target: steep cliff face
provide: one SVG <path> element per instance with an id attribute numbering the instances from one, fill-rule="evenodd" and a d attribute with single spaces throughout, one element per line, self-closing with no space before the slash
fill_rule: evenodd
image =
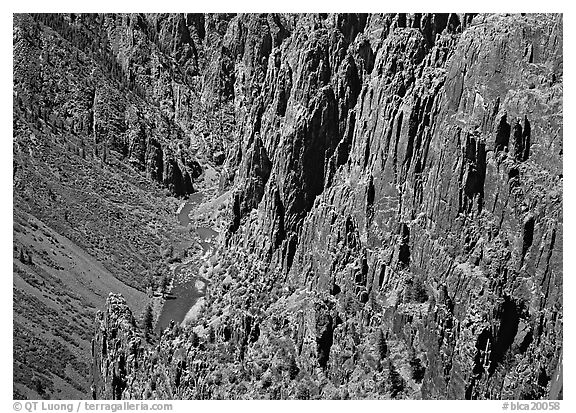
<path id="1" fill-rule="evenodd" d="M 133 355 L 137 366 L 117 374 L 127 385 L 118 392 L 110 387 L 116 376 L 108 367 L 127 357 L 129 341 L 120 338 L 120 354 L 107 353 L 101 338 L 110 333 L 110 322 L 98 322 L 95 368 L 95 397 L 201 397 L 342 398 L 387 397 L 472 399 L 561 397 L 562 317 L 562 17 L 553 15 L 398 15 L 205 16 L 203 33 L 221 39 L 204 71 L 204 86 L 218 84 L 218 104 L 232 106 L 236 126 L 227 146 L 222 188 L 232 183 L 229 230 L 218 255 L 223 265 L 212 276 L 206 308 L 197 326 L 167 330 L 153 346 L 144 345 Z M 153 386 L 145 383 L 148 373 L 154 375 Z"/>
<path id="2" fill-rule="evenodd" d="M 421 75 L 399 100 L 397 91 L 386 89 L 395 82 L 374 74 L 356 110 L 358 114 L 349 160 L 306 219 L 289 278 L 295 283 L 328 290 L 334 282 L 342 288 L 383 306 L 384 325 L 410 350 L 423 355 L 428 367 L 421 390 L 423 397 L 477 398 L 542 396 L 559 358 L 562 340 L 561 295 L 562 214 L 560 194 L 562 190 L 561 127 L 561 85 L 551 80 L 561 78 L 561 51 L 552 44 L 562 44 L 555 18 L 545 18 L 537 24 L 530 19 L 495 16 L 480 18 L 460 36 L 446 64 L 432 60 L 438 54 L 433 50 L 418 63 Z M 428 299 L 414 309 L 410 292 L 416 282 L 423 284 Z M 514 126 L 507 125 L 506 144 L 496 142 L 507 117 Z M 404 42 L 394 35 L 386 40 L 391 43 Z M 350 251 L 350 258 L 342 255 L 342 247 Z M 407 52 L 418 57 L 417 46 Z M 536 382 L 545 389 L 530 387 Z M 379 70 L 378 54 L 374 70 Z"/>

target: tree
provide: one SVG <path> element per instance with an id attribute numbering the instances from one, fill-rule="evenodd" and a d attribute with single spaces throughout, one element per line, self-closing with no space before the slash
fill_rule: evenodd
<path id="1" fill-rule="evenodd" d="M 216 339 L 215 334 L 214 328 L 211 326 L 209 326 L 208 329 L 208 340 L 210 343 L 214 343 Z"/>
<path id="2" fill-rule="evenodd" d="M 405 385 L 405 381 L 396 369 L 391 361 L 389 365 L 388 378 L 388 382 L 390 394 L 392 398 L 394 398 L 404 391 Z"/>
<path id="3" fill-rule="evenodd" d="M 297 364 L 294 356 L 291 356 L 288 362 L 288 370 L 290 379 L 293 380 L 296 378 L 300 370 Z"/>
<path id="4" fill-rule="evenodd" d="M 422 279 L 420 278 L 414 278 L 407 281 L 406 290 L 407 299 L 412 302 L 424 303 L 429 300 L 428 294 L 426 288 Z"/>
<path id="5" fill-rule="evenodd" d="M 148 304 L 145 310 L 143 320 L 144 329 L 146 338 L 148 339 L 152 333 L 153 329 L 153 312 L 152 308 L 150 304 Z"/>
<path id="6" fill-rule="evenodd" d="M 44 385 L 42 381 L 39 377 L 35 376 L 34 377 L 32 380 L 34 387 L 35 391 L 41 396 L 43 396 L 45 394 L 45 390 Z"/>
<path id="7" fill-rule="evenodd" d="M 193 331 L 192 331 L 190 335 L 190 341 L 192 346 L 194 347 L 198 347 L 199 343 L 199 337 L 197 333 Z"/>
<path id="8" fill-rule="evenodd" d="M 418 383 L 419 383 L 423 380 L 425 372 L 425 369 L 421 362 L 420 358 L 413 356 L 410 361 L 410 364 L 412 372 L 412 378 Z"/>
<path id="9" fill-rule="evenodd" d="M 378 354 L 379 357 L 381 361 L 385 359 L 387 356 L 387 345 L 386 340 L 382 331 L 382 330 L 379 329 L 376 334 L 376 346 Z"/>
<path id="10" fill-rule="evenodd" d="M 146 275 L 145 276 L 144 285 L 149 295 L 152 295 L 156 287 L 156 284 L 153 276 L 151 272 L 152 271 L 147 271 Z"/>
<path id="11" fill-rule="evenodd" d="M 162 295 L 163 294 L 166 294 L 170 282 L 169 278 L 165 275 L 162 276 L 162 277 L 160 286 Z"/>

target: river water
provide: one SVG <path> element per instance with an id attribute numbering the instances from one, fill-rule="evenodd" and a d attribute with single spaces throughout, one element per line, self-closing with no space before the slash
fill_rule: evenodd
<path id="1" fill-rule="evenodd" d="M 190 308 L 196 301 L 199 298 L 203 296 L 196 288 L 195 283 L 195 279 L 194 279 L 178 285 L 173 288 L 170 294 L 166 296 L 166 300 L 164 304 L 156 325 L 156 331 L 159 332 L 170 326 L 171 319 L 178 323 L 182 322 Z"/>
<path id="2" fill-rule="evenodd" d="M 178 219 L 179 223 L 183 226 L 187 226 L 190 221 L 189 214 L 193 209 L 199 205 L 203 198 L 202 192 L 197 192 L 190 195 L 188 200 L 183 206 L 178 214 Z"/>
<path id="3" fill-rule="evenodd" d="M 178 281 L 181 272 L 187 270 L 191 270 L 194 274 L 179 284 L 174 285 L 171 291 L 167 296 L 156 325 L 156 332 L 158 332 L 170 326 L 171 319 L 177 323 L 181 323 L 190 309 L 196 302 L 199 298 L 204 296 L 208 280 L 197 275 L 197 268 L 192 267 L 198 264 L 195 261 L 187 264 L 182 264 L 177 267 L 174 272 L 174 279 Z M 201 202 L 204 196 L 200 191 L 191 195 L 179 212 L 177 217 L 179 222 L 182 226 L 188 226 L 191 221 L 189 215 Z M 198 227 L 192 230 L 198 235 L 200 244 L 204 253 L 215 250 L 213 244 L 218 234 L 218 232 L 209 227 Z"/>

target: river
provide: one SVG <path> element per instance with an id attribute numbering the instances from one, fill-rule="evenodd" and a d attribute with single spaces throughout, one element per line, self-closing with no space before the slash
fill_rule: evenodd
<path id="1" fill-rule="evenodd" d="M 207 280 L 197 274 L 198 266 L 198 261 L 194 261 L 177 266 L 174 272 L 174 280 L 186 279 L 184 281 L 174 285 L 170 293 L 166 295 L 167 296 L 156 324 L 157 333 L 170 325 L 171 319 L 177 323 L 181 323 L 190 309 L 196 302 L 199 298 L 204 296 L 208 284 Z M 203 201 L 203 195 L 200 191 L 191 195 L 179 211 L 177 218 L 179 222 L 182 226 L 188 226 L 192 221 L 189 216 L 194 210 Z M 213 254 L 215 240 L 219 233 L 210 227 L 198 227 L 191 230 L 198 236 L 200 244 L 204 253 L 211 251 Z M 187 277 L 180 277 L 179 275 L 186 270 L 190 271 L 194 274 Z"/>

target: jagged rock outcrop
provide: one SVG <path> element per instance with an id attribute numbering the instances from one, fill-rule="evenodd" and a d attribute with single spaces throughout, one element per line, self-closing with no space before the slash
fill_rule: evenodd
<path id="1" fill-rule="evenodd" d="M 231 261 L 227 269 L 212 279 L 204 323 L 179 331 L 179 326 L 163 334 L 142 360 L 157 359 L 154 389 L 145 390 L 145 374 L 139 371 L 124 392 L 125 397 L 222 397 L 321 398 L 410 397 L 459 399 L 559 397 L 562 345 L 562 17 L 555 15 L 395 15 L 220 16 L 207 18 L 207 34 L 216 25 L 220 47 L 205 74 L 206 82 L 220 85 L 223 99 L 234 104 L 236 124 L 221 185 L 232 183 L 229 232 L 219 258 Z M 97 385 L 97 397 L 111 395 L 110 384 Z M 387 352 L 373 338 L 385 337 Z M 190 339 L 192 331 L 201 337 L 198 343 Z"/>
<path id="2" fill-rule="evenodd" d="M 97 319 L 99 324 L 97 332 L 92 342 L 92 350 L 93 364 L 98 373 L 93 376 L 98 380 L 94 382 L 92 397 L 96 397 L 96 389 L 106 389 L 106 392 L 97 396 L 106 399 L 121 399 L 128 384 L 127 376 L 132 368 L 137 367 L 136 356 L 140 346 L 140 338 L 136 333 L 136 325 L 135 320 L 123 297 L 111 293 L 106 302 L 106 309 L 104 313 L 97 313 Z"/>

